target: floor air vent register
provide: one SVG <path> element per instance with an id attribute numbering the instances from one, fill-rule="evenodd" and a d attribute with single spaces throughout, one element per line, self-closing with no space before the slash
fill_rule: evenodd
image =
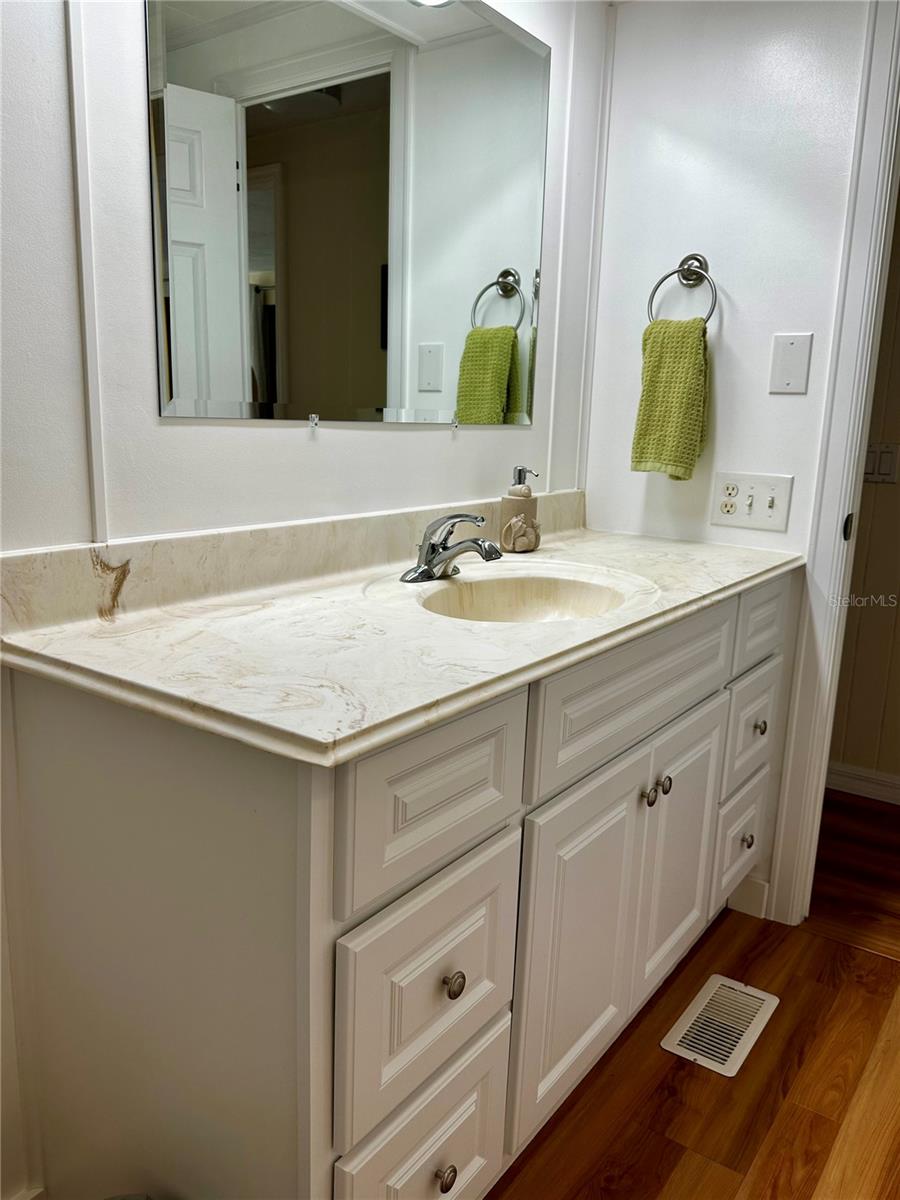
<path id="1" fill-rule="evenodd" d="M 662 1048 L 722 1075 L 731 1077 L 737 1073 L 779 1003 L 778 997 L 720 975 L 713 974 L 660 1044 Z"/>

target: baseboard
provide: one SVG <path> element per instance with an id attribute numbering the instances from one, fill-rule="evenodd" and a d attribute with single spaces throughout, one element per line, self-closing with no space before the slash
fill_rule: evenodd
<path id="1" fill-rule="evenodd" d="M 727 903 L 727 908 L 752 916 L 762 918 L 766 916 L 769 888 L 769 882 L 750 875 L 743 880 L 729 897 Z"/>
<path id="2" fill-rule="evenodd" d="M 46 1200 L 46 1191 L 41 1187 L 36 1189 L 26 1189 L 18 1193 L 12 1200 Z"/>
<path id="3" fill-rule="evenodd" d="M 847 764 L 830 763 L 827 776 L 827 786 L 832 789 L 859 795 L 864 797 L 900 805 L 900 777 L 893 775 Z"/>

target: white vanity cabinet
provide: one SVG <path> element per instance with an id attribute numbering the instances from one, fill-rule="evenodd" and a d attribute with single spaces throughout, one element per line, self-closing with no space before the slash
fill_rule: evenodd
<path id="1" fill-rule="evenodd" d="M 334 768 L 300 762 L 49 680 L 10 671 L 10 724 L 3 748 L 15 801 L 4 798 L 4 849 L 13 966 L 26 1047 L 36 1048 L 33 1122 L 42 1134 L 49 1192 L 74 1200 L 153 1191 L 160 1178 L 184 1195 L 278 1196 L 288 1200 L 422 1200 L 443 1195 L 479 1200 L 669 973 L 768 849 L 784 736 L 784 698 L 789 689 L 792 577 L 781 576 Z M 202 1107 L 204 1137 L 188 1136 Z"/>

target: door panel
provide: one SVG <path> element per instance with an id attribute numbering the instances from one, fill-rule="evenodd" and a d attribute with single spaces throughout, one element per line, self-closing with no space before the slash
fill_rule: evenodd
<path id="1" fill-rule="evenodd" d="M 650 749 L 645 747 L 620 757 L 526 819 L 511 1075 L 508 1151 L 513 1153 L 548 1116 L 609 1044 L 628 1018 L 634 923 L 634 870 L 637 816 L 641 790 L 647 786 L 651 764 Z"/>
<path id="2" fill-rule="evenodd" d="M 168 84 L 165 90 L 167 158 L 168 243 L 173 405 L 176 415 L 241 416 L 245 393 L 243 362 L 240 210 L 237 186 L 236 104 L 231 98 Z"/>
<path id="3" fill-rule="evenodd" d="M 729 701 L 723 693 L 677 721 L 653 741 L 651 775 L 659 790 L 654 806 L 641 806 L 640 887 L 632 1009 L 639 1007 L 705 928 L 711 865 L 712 840 L 721 780 L 723 749 Z M 666 793 L 662 784 L 670 778 L 672 787 Z"/>

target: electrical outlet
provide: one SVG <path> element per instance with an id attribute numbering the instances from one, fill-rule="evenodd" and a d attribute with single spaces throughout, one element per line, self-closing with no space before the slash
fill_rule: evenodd
<path id="1" fill-rule="evenodd" d="M 784 475 L 761 475 L 732 472 L 716 472 L 715 487 L 710 520 L 711 524 L 782 532 L 787 529 L 793 482 L 793 477 Z"/>

